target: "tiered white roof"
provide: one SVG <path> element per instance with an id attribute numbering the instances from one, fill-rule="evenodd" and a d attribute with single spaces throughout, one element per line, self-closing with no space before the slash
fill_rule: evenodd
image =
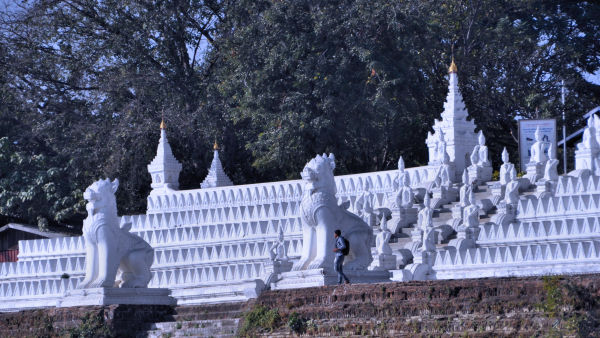
<path id="1" fill-rule="evenodd" d="M 233 184 L 229 177 L 225 173 L 219 157 L 219 146 L 215 141 L 214 148 L 214 156 L 211 165 L 209 169 L 209 173 L 201 184 L 201 188 L 212 188 L 217 187 L 232 186 Z"/>

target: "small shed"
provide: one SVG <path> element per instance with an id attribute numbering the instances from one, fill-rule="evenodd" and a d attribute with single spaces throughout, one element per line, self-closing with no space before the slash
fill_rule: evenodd
<path id="1" fill-rule="evenodd" d="M 17 261 L 18 251 L 18 241 L 23 240 L 42 239 L 69 236 L 69 234 L 55 231 L 42 231 L 34 226 L 24 224 L 12 223 L 8 223 L 0 228 L 0 262 L 13 262 Z"/>

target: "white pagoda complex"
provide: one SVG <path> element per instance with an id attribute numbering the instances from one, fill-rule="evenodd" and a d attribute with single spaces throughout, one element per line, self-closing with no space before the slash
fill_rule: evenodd
<path id="1" fill-rule="evenodd" d="M 432 133 L 428 133 L 429 163 L 425 166 L 393 170 L 334 176 L 335 185 L 329 201 L 336 206 L 344 206 L 344 213 L 360 212 L 374 220 L 370 228 L 377 233 L 387 230 L 381 219 L 388 216 L 412 214 L 391 227 L 391 236 L 379 236 L 379 246 L 371 251 L 385 256 L 385 264 L 377 266 L 377 273 L 388 273 L 392 281 L 562 274 L 600 273 L 600 175 L 596 172 L 599 165 L 600 120 L 592 115 L 577 154 L 576 171 L 558 176 L 556 170 L 558 160 L 552 157 L 544 165 L 544 175 L 518 178 L 507 154 L 503 158 L 500 181 L 490 182 L 483 173 L 492 165 L 488 158 L 501 154 L 489 154 L 484 137 L 476 135 L 474 121 L 468 119 L 468 113 L 459 90 L 456 64 L 452 62 L 449 71 L 449 88 L 441 120 L 435 120 Z M 235 186 L 224 172 L 216 145 L 209 173 L 199 189 L 179 190 L 178 179 L 182 166 L 172 153 L 162 122 L 156 156 L 147 167 L 152 179 L 152 191 L 147 198 L 147 210 L 144 214 L 120 216 L 119 221 L 152 247 L 154 256 L 148 288 L 168 288 L 179 305 L 244 301 L 277 284 L 287 265 L 299 263 L 303 250 L 303 197 L 318 188 L 318 180 L 309 187 L 305 178 L 317 177 L 307 169 L 302 179 Z M 65 294 L 76 288 L 85 276 L 86 247 L 82 236 L 19 241 L 18 262 L 0 263 L 0 311 L 57 306 Z M 306 270 L 296 269 L 292 272 L 301 277 L 303 286 L 317 285 Z M 335 169 L 335 162 L 330 154 L 331 167 Z M 383 241 L 389 240 L 390 253 Z M 464 177 L 460 184 L 456 177 Z"/>

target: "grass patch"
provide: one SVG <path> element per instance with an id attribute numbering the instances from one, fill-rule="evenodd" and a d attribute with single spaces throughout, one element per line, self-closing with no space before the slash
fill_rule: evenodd
<path id="1" fill-rule="evenodd" d="M 80 325 L 74 328 L 70 329 L 68 335 L 71 337 L 87 338 L 88 337 L 110 337 L 114 336 L 110 329 L 106 324 L 103 317 L 101 313 L 88 313 L 83 316 L 82 321 Z"/>
<path id="2" fill-rule="evenodd" d="M 253 333 L 266 332 L 272 332 L 273 330 L 281 325 L 281 317 L 277 309 L 269 309 L 261 305 L 259 305 L 250 311 L 245 313 L 243 317 L 243 321 L 237 336 L 244 337 L 252 337 Z"/>

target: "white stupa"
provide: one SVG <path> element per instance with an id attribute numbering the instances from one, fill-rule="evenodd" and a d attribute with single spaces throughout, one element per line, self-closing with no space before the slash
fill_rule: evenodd
<path id="1" fill-rule="evenodd" d="M 214 151 L 214 155 L 208 174 L 204 180 L 201 184 L 201 188 L 208 188 L 228 186 L 232 186 L 233 184 L 229 177 L 225 173 L 221 162 L 219 156 L 219 146 L 216 140 L 213 147 Z"/>
<path id="2" fill-rule="evenodd" d="M 177 190 L 179 187 L 179 175 L 182 169 L 181 163 L 174 157 L 166 135 L 166 126 L 163 119 L 160 125 L 161 135 L 160 137 L 156 155 L 152 161 L 148 166 L 148 171 L 152 178 L 152 182 L 151 186 L 153 190 L 167 188 Z"/>
<path id="3" fill-rule="evenodd" d="M 440 165 L 441 161 L 440 154 L 436 153 L 436 145 L 439 149 L 439 139 L 442 138 L 445 143 L 445 148 L 450 158 L 450 162 L 454 162 L 456 173 L 462 173 L 466 166 L 466 159 L 475 146 L 478 142 L 477 135 L 474 131 L 476 126 L 473 120 L 467 120 L 468 116 L 468 112 L 458 85 L 457 67 L 453 58 L 451 64 L 448 70 L 449 76 L 449 81 L 448 92 L 444 106 L 444 110 L 441 114 L 442 120 L 435 119 L 433 128 L 434 134 L 429 133 L 426 142 L 429 149 L 429 165 Z"/>

